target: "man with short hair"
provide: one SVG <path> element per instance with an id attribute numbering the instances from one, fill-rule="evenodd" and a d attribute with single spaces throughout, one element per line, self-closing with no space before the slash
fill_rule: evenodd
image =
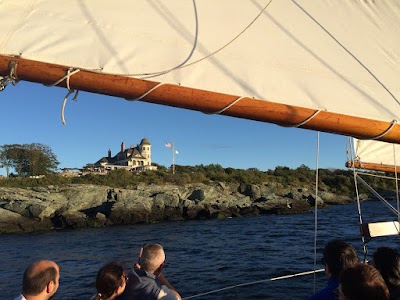
<path id="1" fill-rule="evenodd" d="M 59 286 L 59 280 L 60 276 L 59 269 L 58 265 L 54 262 L 49 260 L 40 260 L 30 265 L 24 272 L 23 279 L 22 294 L 15 298 L 14 300 L 47 300 L 51 298 L 56 292 Z"/>
<path id="2" fill-rule="evenodd" d="M 167 280 L 163 275 L 162 270 L 165 263 L 165 255 L 163 247 L 159 244 L 147 244 L 142 249 L 138 261 L 133 268 L 128 274 L 129 281 L 128 279 L 124 293 L 116 299 L 123 300 L 141 299 L 156 300 L 181 300 L 181 296 L 179 294 Z"/>
<path id="3" fill-rule="evenodd" d="M 338 299 L 339 276 L 342 271 L 350 267 L 353 267 L 358 264 L 358 258 L 357 254 L 355 250 L 351 245 L 344 241 L 340 240 L 333 240 L 328 242 L 324 249 L 323 254 L 323 263 L 325 267 L 325 272 L 329 279 L 326 287 L 315 294 L 309 297 L 308 300 L 334 300 Z"/>

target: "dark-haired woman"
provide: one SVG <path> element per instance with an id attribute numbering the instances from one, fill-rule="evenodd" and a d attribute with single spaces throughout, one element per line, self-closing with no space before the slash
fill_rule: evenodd
<path id="1" fill-rule="evenodd" d="M 400 253 L 395 249 L 387 247 L 379 247 L 374 254 L 373 257 L 374 266 L 379 270 L 389 289 L 390 295 L 390 300 L 400 300 Z"/>
<path id="2" fill-rule="evenodd" d="M 90 300 L 113 300 L 118 296 L 122 294 L 126 287 L 127 277 L 121 265 L 115 262 L 110 262 L 101 268 L 98 272 L 96 280 L 96 284 L 97 292 Z"/>
<path id="3" fill-rule="evenodd" d="M 363 263 L 359 263 L 358 265 L 345 269 L 340 275 L 339 296 L 339 300 L 389 300 L 389 291 L 379 271 L 373 266 Z"/>

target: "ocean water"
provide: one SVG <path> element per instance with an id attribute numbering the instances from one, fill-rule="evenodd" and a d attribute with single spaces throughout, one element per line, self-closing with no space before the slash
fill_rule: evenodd
<path id="1" fill-rule="evenodd" d="M 89 299 L 95 292 L 95 279 L 98 269 L 107 262 L 113 260 L 121 261 L 128 269 L 136 260 L 142 243 L 157 242 L 164 246 L 166 254 L 165 276 L 179 292 L 183 298 L 206 292 L 240 284 L 270 279 L 275 277 L 314 270 L 314 212 L 305 214 L 297 215 L 268 215 L 217 220 L 207 220 L 121 226 L 106 228 L 29 234 L 7 235 L 0 236 L 0 299 L 12 299 L 20 293 L 24 269 L 33 261 L 44 258 L 56 261 L 61 269 L 60 287 L 53 299 Z M 323 273 L 292 278 L 276 281 L 269 281 L 225 290 L 193 299 L 283 299 L 303 299 L 325 285 L 325 277 Z M 320 262 L 322 248 L 328 240 L 340 238 L 352 243 L 358 251 L 360 259 L 363 255 L 361 239 L 359 233 L 359 221 L 356 204 L 351 204 L 318 210 L 317 257 Z M 364 222 L 388 221 L 397 219 L 380 201 L 362 202 L 362 214 Z M 370 254 L 379 246 L 399 247 L 399 236 L 375 238 L 367 244 Z M 323 267 L 318 264 L 317 269 Z"/>

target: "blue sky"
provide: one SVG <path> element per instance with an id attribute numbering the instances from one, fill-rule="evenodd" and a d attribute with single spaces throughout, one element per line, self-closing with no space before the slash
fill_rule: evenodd
<path id="1" fill-rule="evenodd" d="M 113 97 L 80 92 L 76 103 L 70 96 L 65 109 L 66 126 L 61 123 L 61 112 L 62 102 L 68 90 L 55 87 L 49 88 L 39 84 L 21 82 L 16 86 L 9 85 L 0 95 L 1 106 L 0 131 L 0 145 L 7 144 L 41 143 L 50 146 L 60 162 L 60 167 L 81 167 L 89 163 L 93 163 L 107 154 L 109 148 L 114 156 L 120 149 L 122 140 L 126 146 L 138 144 L 143 137 L 148 138 L 152 145 L 152 160 L 167 167 L 171 164 L 171 150 L 165 147 L 165 141 L 173 142 L 180 155 L 175 155 L 175 162 L 180 165 L 219 164 L 223 166 L 244 169 L 255 167 L 261 170 L 273 169 L 277 166 L 287 166 L 293 169 L 304 164 L 315 170 L 317 132 L 301 129 L 280 127 L 276 125 L 217 115 L 208 115 L 198 112 L 139 102 L 131 102 Z M 342 136 L 320 133 L 319 168 L 344 168 L 346 157 L 346 138 Z M 5 174 L 5 170 L 0 168 L 0 174 Z"/>

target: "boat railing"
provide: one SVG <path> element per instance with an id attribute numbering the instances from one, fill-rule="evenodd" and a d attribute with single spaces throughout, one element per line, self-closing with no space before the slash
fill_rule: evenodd
<path id="1" fill-rule="evenodd" d="M 194 299 L 195 298 L 201 297 L 206 295 L 215 294 L 224 291 L 231 290 L 235 290 L 235 298 L 239 300 L 239 288 L 242 287 L 254 285 L 262 283 L 280 280 L 292 278 L 302 276 L 323 272 L 325 269 L 318 269 L 316 270 L 308 271 L 292 274 L 261 280 L 245 283 L 229 286 L 194 295 L 186 297 L 183 297 L 182 300 Z"/>

